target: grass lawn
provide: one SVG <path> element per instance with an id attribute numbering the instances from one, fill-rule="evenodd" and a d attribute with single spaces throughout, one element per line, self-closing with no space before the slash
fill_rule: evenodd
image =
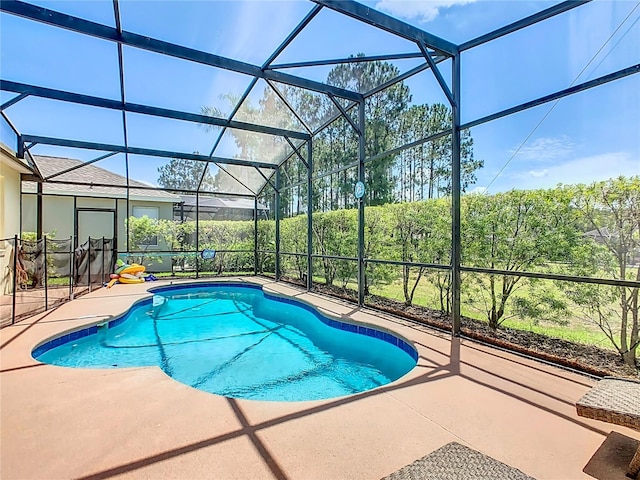
<path id="1" fill-rule="evenodd" d="M 556 322 L 540 320 L 535 322 L 531 319 L 524 319 L 514 316 L 504 321 L 502 325 L 509 328 L 534 332 L 555 338 L 586 344 L 595 345 L 602 348 L 614 349 L 609 340 L 595 323 L 592 324 L 579 316 L 575 315 L 563 319 L 567 324 L 560 324 Z M 413 300 L 414 305 L 440 310 L 439 292 L 436 286 L 423 277 L 415 292 Z M 372 294 L 384 297 L 404 303 L 404 296 L 402 284 L 403 280 L 399 279 L 385 284 L 380 283 L 369 288 Z M 481 310 L 479 304 L 475 304 L 464 294 L 461 303 L 461 315 L 487 323 L 486 313 Z M 357 289 L 357 284 L 349 284 L 348 288 Z M 514 294 L 514 298 L 525 293 L 519 292 Z M 576 305 L 575 312 L 580 311 Z M 510 316 L 508 310 L 506 315 Z M 317 280 L 322 282 L 322 278 Z"/>

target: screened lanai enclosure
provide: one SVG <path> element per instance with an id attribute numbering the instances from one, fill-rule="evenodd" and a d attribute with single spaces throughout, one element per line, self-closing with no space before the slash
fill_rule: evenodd
<path id="1" fill-rule="evenodd" d="M 633 366 L 640 339 L 638 291 L 640 284 L 640 9 L 635 1 L 439 2 L 269 1 L 265 2 L 1 1 L 2 36 L 2 147 L 24 161 L 31 173 L 22 173 L 20 191 L 9 208 L 20 210 L 20 234 L 5 244 L 27 240 L 67 241 L 63 251 L 73 265 L 75 251 L 98 237 L 115 252 L 100 272 L 107 275 L 115 258 L 144 263 L 156 276 L 263 275 L 366 305 L 414 316 L 426 312 L 459 334 L 465 317 L 487 322 L 491 328 L 521 328 L 612 349 Z M 43 260 L 50 285 L 64 268 L 71 288 L 80 281 L 58 260 Z M 203 251 L 216 251 L 215 258 L 202 258 Z"/>

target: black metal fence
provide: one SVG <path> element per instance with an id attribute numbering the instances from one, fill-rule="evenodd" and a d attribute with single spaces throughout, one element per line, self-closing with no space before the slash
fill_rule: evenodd
<path id="1" fill-rule="evenodd" d="M 103 286 L 114 269 L 117 256 L 114 240 L 103 238 L 90 238 L 84 243 L 75 248 L 73 238 L 59 240 L 46 238 L 35 240 L 22 239 L 16 236 L 13 238 L 0 240 L 0 265 L 2 269 L 0 280 L 0 327 L 12 324 L 28 316 L 45 311 L 84 293 Z"/>

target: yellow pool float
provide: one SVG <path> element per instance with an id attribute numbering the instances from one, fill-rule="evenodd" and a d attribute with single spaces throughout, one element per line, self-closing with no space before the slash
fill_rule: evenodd
<path id="1" fill-rule="evenodd" d="M 112 277 L 111 281 L 107 284 L 107 288 L 111 288 L 117 281 L 124 284 L 135 284 L 144 283 L 144 279 L 141 275 L 146 271 L 146 267 L 142 265 L 133 263 L 135 264 L 127 264 L 120 266 Z"/>

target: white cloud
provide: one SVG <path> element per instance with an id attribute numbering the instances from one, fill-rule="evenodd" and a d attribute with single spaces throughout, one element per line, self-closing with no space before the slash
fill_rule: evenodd
<path id="1" fill-rule="evenodd" d="M 284 40 L 287 34 L 302 18 L 301 14 L 300 3 L 284 1 L 275 3 L 271 2 L 261 2 L 244 1 L 236 3 L 238 11 L 232 21 L 232 27 L 227 30 L 232 36 L 231 40 L 222 42 L 224 49 L 222 55 L 257 65 L 261 65 L 278 45 Z M 265 21 L 268 21 L 268 28 L 265 28 Z"/>
<path id="2" fill-rule="evenodd" d="M 477 0 L 382 0 L 377 3 L 375 8 L 394 16 L 410 20 L 416 19 L 419 23 L 426 23 L 436 18 L 442 9 L 449 8 L 456 5 L 464 5 L 469 3 L 473 3 Z"/>
<path id="3" fill-rule="evenodd" d="M 544 177 L 548 175 L 549 171 L 548 169 L 543 169 L 545 170 L 536 171 L 538 170 L 532 170 L 528 172 L 529 175 L 533 177 L 539 178 Z"/>
<path id="4" fill-rule="evenodd" d="M 587 184 L 621 176 L 629 176 L 640 175 L 640 159 L 632 156 L 629 152 L 611 152 L 608 153 L 575 159 L 552 166 L 542 170 L 532 170 L 513 174 L 509 183 L 509 188 L 529 189 L 540 188 L 551 188 L 560 183 L 569 185 L 583 183 Z"/>
<path id="5" fill-rule="evenodd" d="M 544 162 L 545 161 L 554 161 L 571 158 L 575 146 L 568 136 L 563 135 L 558 137 L 540 137 L 524 145 L 517 153 L 516 158 L 519 160 Z M 516 152 L 512 149 L 511 154 Z"/>

